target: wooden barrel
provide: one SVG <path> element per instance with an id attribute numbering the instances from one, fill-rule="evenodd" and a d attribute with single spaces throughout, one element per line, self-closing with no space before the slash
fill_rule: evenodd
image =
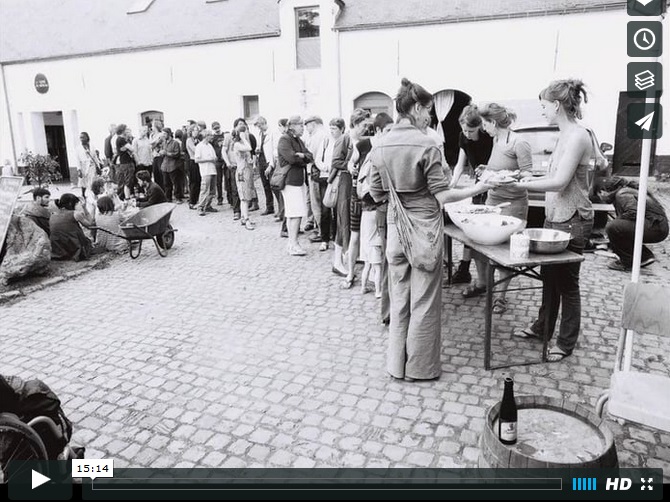
<path id="1" fill-rule="evenodd" d="M 516 398 L 518 410 L 518 437 L 516 445 L 505 445 L 498 439 L 497 424 L 500 408 L 500 403 L 491 406 L 486 413 L 484 430 L 480 436 L 479 467 L 486 468 L 618 468 L 618 459 L 612 433 L 601 418 L 583 406 L 566 400 L 537 396 L 521 396 Z"/>

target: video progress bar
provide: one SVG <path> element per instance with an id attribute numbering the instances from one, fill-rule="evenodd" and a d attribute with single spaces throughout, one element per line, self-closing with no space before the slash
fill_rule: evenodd
<path id="1" fill-rule="evenodd" d="M 411 490 L 434 491 L 491 491 L 495 490 L 512 491 L 563 491 L 563 478 L 476 478 L 438 481 L 434 479 L 406 478 L 384 478 L 382 482 L 378 479 L 360 478 L 323 478 L 306 480 L 302 478 L 222 478 L 172 478 L 160 479 L 154 478 L 107 478 L 93 481 L 90 488 L 94 491 L 157 491 L 164 490 L 239 491 L 326 490 Z"/>

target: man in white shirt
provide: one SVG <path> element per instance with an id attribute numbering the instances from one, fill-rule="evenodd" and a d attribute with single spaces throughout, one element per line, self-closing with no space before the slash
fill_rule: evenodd
<path id="1" fill-rule="evenodd" d="M 305 121 L 305 126 L 309 136 L 306 142 L 306 146 L 315 159 L 321 159 L 325 141 L 328 135 L 323 124 L 322 119 L 318 116 L 310 116 Z M 309 184 L 309 194 L 312 212 L 318 233 L 309 238 L 311 242 L 322 242 L 321 233 L 322 233 L 321 224 L 321 192 L 319 184 L 319 177 L 311 175 L 314 164 L 308 166 Z"/>
<path id="2" fill-rule="evenodd" d="M 202 132 L 202 140 L 196 145 L 194 162 L 198 163 L 201 177 L 200 199 L 198 205 L 199 215 L 204 216 L 209 212 L 218 212 L 211 205 L 213 200 L 216 195 L 216 165 L 217 155 L 211 143 L 213 135 L 211 130 L 207 129 Z"/>

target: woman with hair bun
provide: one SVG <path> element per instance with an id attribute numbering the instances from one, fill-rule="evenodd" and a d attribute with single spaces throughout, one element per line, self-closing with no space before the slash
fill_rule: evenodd
<path id="1" fill-rule="evenodd" d="M 493 146 L 488 163 L 477 167 L 484 171 L 486 176 L 491 173 L 512 172 L 519 172 L 522 177 L 531 176 L 532 164 L 532 156 L 530 144 L 511 131 L 510 127 L 516 119 L 516 113 L 496 103 L 489 103 L 478 111 L 482 120 L 482 129 L 493 138 Z M 525 221 L 528 213 L 528 194 L 525 188 L 514 186 L 505 185 L 496 187 L 488 192 L 485 204 L 491 206 L 496 206 L 503 203 L 507 205 L 500 210 L 502 215 L 515 217 Z M 466 298 L 479 295 L 486 291 L 486 267 L 484 261 L 476 259 L 477 279 L 461 293 Z M 504 280 L 511 276 L 511 272 L 501 270 L 502 281 L 499 288 L 500 294 L 493 302 L 493 313 L 503 314 L 507 309 L 506 292 L 509 286 L 509 280 Z"/>
<path id="2" fill-rule="evenodd" d="M 484 183 L 461 189 L 449 188 L 449 177 L 443 170 L 441 153 L 435 143 L 418 128 L 429 119 L 433 96 L 419 85 L 403 79 L 396 98 L 396 108 L 399 114 L 398 122 L 377 144 L 370 153 L 372 161 L 370 194 L 376 202 L 383 202 L 389 193 L 388 231 L 386 255 L 389 264 L 390 312 L 389 344 L 387 356 L 387 370 L 394 378 L 410 380 L 427 380 L 439 378 L 441 371 L 440 359 L 441 345 L 441 288 L 443 253 L 443 225 L 442 204 L 471 197 L 487 190 L 491 186 Z M 414 228 L 426 229 L 417 236 L 423 242 L 411 242 L 409 251 L 404 244 L 408 220 Z M 430 263 L 426 257 L 418 263 L 414 251 L 420 247 L 430 250 Z"/>
<path id="3" fill-rule="evenodd" d="M 538 178 L 524 179 L 514 185 L 528 190 L 546 192 L 545 217 L 544 227 L 568 232 L 571 236 L 568 249 L 581 255 L 592 230 L 594 214 L 589 198 L 588 173 L 590 160 L 594 154 L 593 142 L 587 129 L 577 121 L 582 118 L 581 105 L 588 100 L 583 81 L 570 79 L 553 81 L 539 95 L 543 115 L 549 122 L 559 127 L 559 137 L 546 175 Z M 537 319 L 533 325 L 515 334 L 520 337 L 542 339 L 546 329 L 552 338 L 560 307 L 561 311 L 561 321 L 556 342 L 549 350 L 548 362 L 559 362 L 572 353 L 579 337 L 581 317 L 581 303 L 579 282 L 580 262 L 542 267 L 543 287 L 542 302 Z"/>

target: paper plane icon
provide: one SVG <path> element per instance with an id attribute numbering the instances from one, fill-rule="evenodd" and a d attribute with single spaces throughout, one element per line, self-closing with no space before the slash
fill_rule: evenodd
<path id="1" fill-rule="evenodd" d="M 651 127 L 652 122 L 655 112 L 652 111 L 651 113 L 642 118 L 635 122 L 635 124 L 639 126 L 642 129 L 648 131 L 652 128 Z"/>

